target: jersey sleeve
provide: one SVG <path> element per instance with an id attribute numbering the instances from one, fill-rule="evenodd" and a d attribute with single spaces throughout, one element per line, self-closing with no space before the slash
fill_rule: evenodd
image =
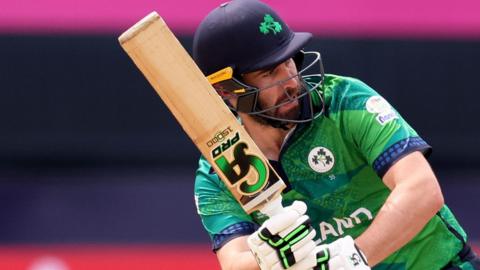
<path id="1" fill-rule="evenodd" d="M 253 222 L 251 217 L 244 211 L 231 194 L 207 161 L 202 157 L 199 162 L 199 167 L 196 173 L 195 186 L 195 199 L 198 213 L 205 229 L 209 235 L 212 241 L 213 251 L 217 250 L 230 240 L 243 235 L 249 235 L 259 228 L 257 224 Z"/>
<path id="2" fill-rule="evenodd" d="M 389 168 L 397 161 L 408 154 L 417 151 L 421 151 L 427 156 L 431 153 L 431 148 L 401 116 L 389 103 L 374 90 L 364 83 L 356 79 L 350 78 L 344 78 L 344 90 L 332 100 L 333 107 L 332 109 L 340 119 L 341 129 L 345 135 L 359 150 L 380 177 L 383 177 Z"/>

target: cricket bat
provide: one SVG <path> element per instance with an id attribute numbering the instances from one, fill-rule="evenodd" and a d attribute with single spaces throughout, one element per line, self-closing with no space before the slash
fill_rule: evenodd
<path id="1" fill-rule="evenodd" d="M 152 12 L 134 25 L 119 37 L 120 44 L 156 91 L 184 130 L 211 165 L 244 210 L 248 213 L 259 210 L 266 215 L 270 216 L 282 210 L 280 192 L 285 188 L 285 184 L 269 163 L 267 159 L 231 112 L 218 94 L 160 16 L 156 12 Z"/>

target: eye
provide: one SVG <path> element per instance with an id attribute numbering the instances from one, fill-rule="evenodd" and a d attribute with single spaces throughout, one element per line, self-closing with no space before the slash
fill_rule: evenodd
<path id="1" fill-rule="evenodd" d="M 276 68 L 272 68 L 272 69 L 267 70 L 261 73 L 261 77 L 263 78 L 268 77 L 274 74 Z"/>

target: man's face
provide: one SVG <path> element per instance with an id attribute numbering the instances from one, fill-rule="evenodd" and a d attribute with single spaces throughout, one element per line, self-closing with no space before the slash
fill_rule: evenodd
<path id="1" fill-rule="evenodd" d="M 285 103 L 280 107 L 270 110 L 264 113 L 271 116 L 283 119 L 294 120 L 298 119 L 300 109 L 298 97 L 300 90 L 300 85 L 297 73 L 296 65 L 292 59 L 288 59 L 288 60 L 270 69 L 261 70 L 248 73 L 243 75 L 243 81 L 248 84 L 263 90 L 259 91 L 259 99 L 258 101 L 262 110 L 267 109 L 280 104 Z"/>

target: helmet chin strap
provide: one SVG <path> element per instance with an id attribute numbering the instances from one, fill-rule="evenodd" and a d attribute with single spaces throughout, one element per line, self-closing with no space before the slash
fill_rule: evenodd
<path id="1" fill-rule="evenodd" d="M 291 129 L 287 126 L 290 124 L 292 124 L 293 123 L 283 121 L 275 120 L 267 118 L 262 117 L 258 115 L 251 115 L 256 121 L 262 123 L 260 124 L 268 125 L 272 127 L 277 128 L 284 130 L 288 130 Z"/>
<path id="2" fill-rule="evenodd" d="M 290 127 L 288 127 L 288 124 L 292 124 L 290 123 L 279 121 L 274 120 L 270 119 L 267 119 L 267 123 L 271 126 L 275 128 L 278 128 L 286 131 L 290 129 Z"/>

